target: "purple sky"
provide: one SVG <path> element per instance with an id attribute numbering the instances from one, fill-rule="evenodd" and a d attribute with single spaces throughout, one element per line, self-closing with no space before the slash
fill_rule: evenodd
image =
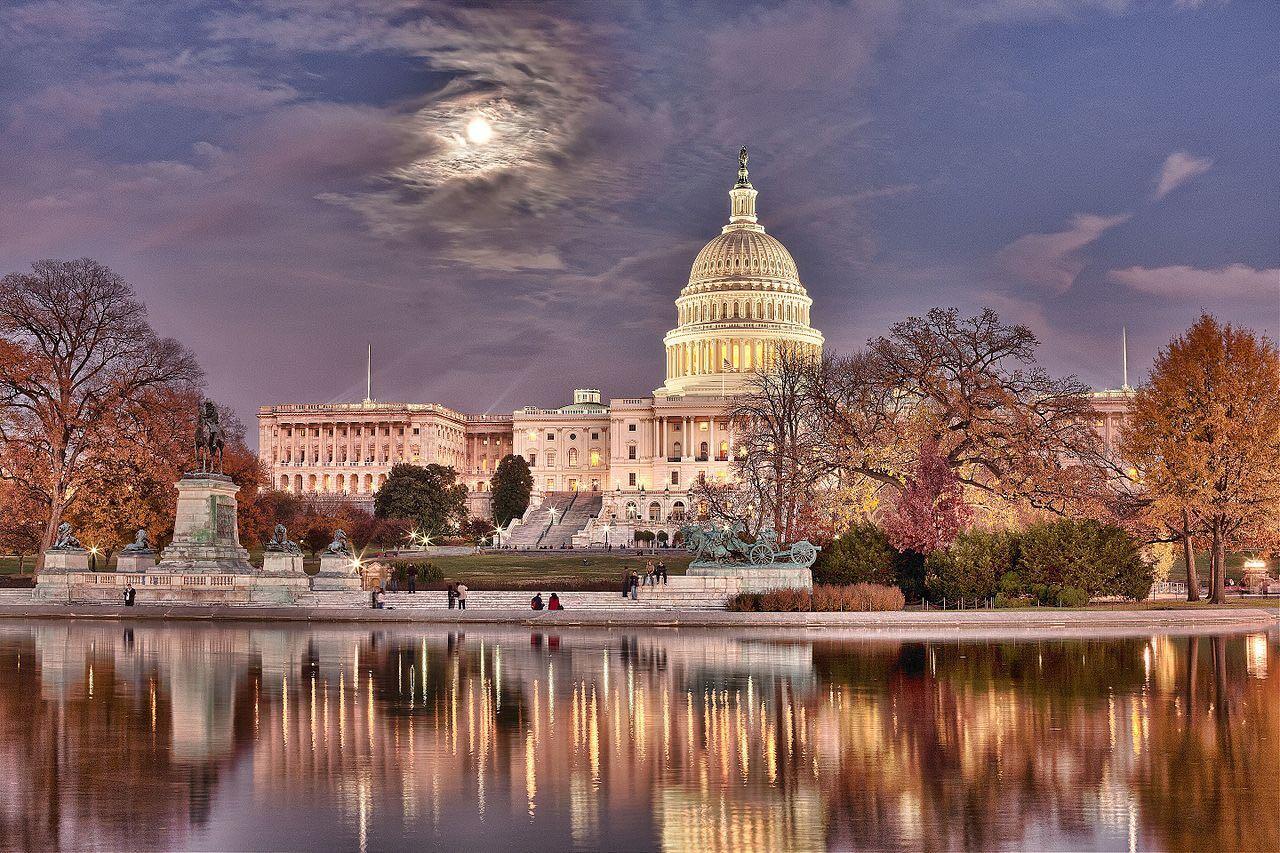
<path id="1" fill-rule="evenodd" d="M 648 393 L 662 378 L 661 340 L 697 249 L 724 223 L 739 145 L 748 144 L 763 224 L 791 249 L 814 302 L 813 319 L 835 349 L 855 348 L 899 318 L 939 305 L 995 309 L 1036 329 L 1045 363 L 1100 387 L 1119 385 L 1119 327 L 1129 325 L 1131 379 L 1140 379 L 1156 350 L 1204 309 L 1276 336 L 1280 323 L 1278 3 L 1216 0 L 1025 0 L 614 4 L 452 6 L 393 0 L 257 0 L 253 3 L 102 0 L 18 0 L 0 9 L 0 273 L 24 269 L 35 258 L 95 256 L 135 284 L 161 330 L 190 344 L 209 373 L 209 392 L 248 420 L 260 403 L 345 401 L 363 397 L 365 341 L 374 347 L 374 396 L 484 411 L 566 403 L 572 387 L 600 387 L 608 397 Z M 497 132 L 487 145 L 465 142 L 465 126 L 481 113 Z"/>

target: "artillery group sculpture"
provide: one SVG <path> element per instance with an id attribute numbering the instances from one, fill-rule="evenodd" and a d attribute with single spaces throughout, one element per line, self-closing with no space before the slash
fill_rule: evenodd
<path id="1" fill-rule="evenodd" d="M 718 567 L 809 569 L 816 560 L 819 548 L 806 540 L 797 541 L 786 548 L 780 548 L 776 532 L 770 528 L 764 528 L 750 541 L 744 540 L 745 527 L 740 521 L 722 527 L 694 525 L 685 525 L 680 532 L 686 547 L 693 555 L 692 566 Z"/>

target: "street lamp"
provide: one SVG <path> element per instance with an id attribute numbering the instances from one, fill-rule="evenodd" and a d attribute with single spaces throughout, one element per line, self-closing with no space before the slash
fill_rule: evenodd
<path id="1" fill-rule="evenodd" d="M 98 546 L 94 545 L 90 547 L 91 561 L 91 571 L 96 572 L 96 558 L 99 552 Z"/>

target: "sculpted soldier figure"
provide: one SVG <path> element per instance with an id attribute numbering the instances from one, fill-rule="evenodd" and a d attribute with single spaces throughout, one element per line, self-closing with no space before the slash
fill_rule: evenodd
<path id="1" fill-rule="evenodd" d="M 216 407 L 213 402 L 205 400 L 197 419 L 197 429 L 195 442 L 197 471 L 207 473 L 222 473 L 225 436 Z"/>

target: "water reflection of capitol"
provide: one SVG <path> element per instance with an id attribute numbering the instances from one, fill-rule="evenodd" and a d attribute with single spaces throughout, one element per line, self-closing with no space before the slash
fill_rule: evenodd
<path id="1" fill-rule="evenodd" d="M 718 850 L 874 847 L 1047 846 L 1089 831 L 1126 846 L 1150 834 L 1139 813 L 1156 807 L 1135 796 L 1138 779 L 1150 789 L 1167 771 L 1151 753 L 1218 702 L 1261 713 L 1262 736 L 1280 734 L 1276 712 L 1256 705 L 1259 690 L 1278 681 L 1267 668 L 1268 641 L 1231 641 L 1248 672 L 1222 685 L 1210 669 L 1226 651 L 1205 639 L 1193 664 L 1187 640 L 1134 640 L 1121 648 L 924 644 L 744 640 L 717 633 L 632 634 L 585 630 L 576 632 L 284 630 L 243 627 L 203 629 L 54 622 L 0 631 L 7 658 L 0 672 L 0 715 L 6 719 L 0 774 L 26 792 L 4 812 L 3 846 L 52 846 L 90 825 L 104 835 L 95 846 L 172 846 L 211 818 L 220 786 L 246 785 L 264 814 L 299 803 L 321 803 L 338 816 L 333 828 L 364 848 L 388 825 L 442 843 L 467 827 L 508 833 L 514 846 L 647 847 Z M 1280 772 L 1280 762 L 1245 749 L 1243 732 L 1232 753 L 1258 762 L 1223 775 L 1235 798 L 1243 798 L 1239 774 Z M 52 800 L 64 825 L 15 831 L 23 808 L 43 813 Z M 1087 675 L 1105 656 L 1111 678 L 1096 688 Z M 9 670 L 39 682 L 36 707 Z M 1193 732 L 1205 750 L 1217 748 L 1213 726 Z M 19 747 L 22 725 L 32 726 L 25 755 Z M 1203 670 L 1200 683 L 1187 686 L 1188 672 Z M 139 815 L 130 826 L 118 823 L 132 808 Z M 154 831 L 144 843 L 127 832 Z"/>

